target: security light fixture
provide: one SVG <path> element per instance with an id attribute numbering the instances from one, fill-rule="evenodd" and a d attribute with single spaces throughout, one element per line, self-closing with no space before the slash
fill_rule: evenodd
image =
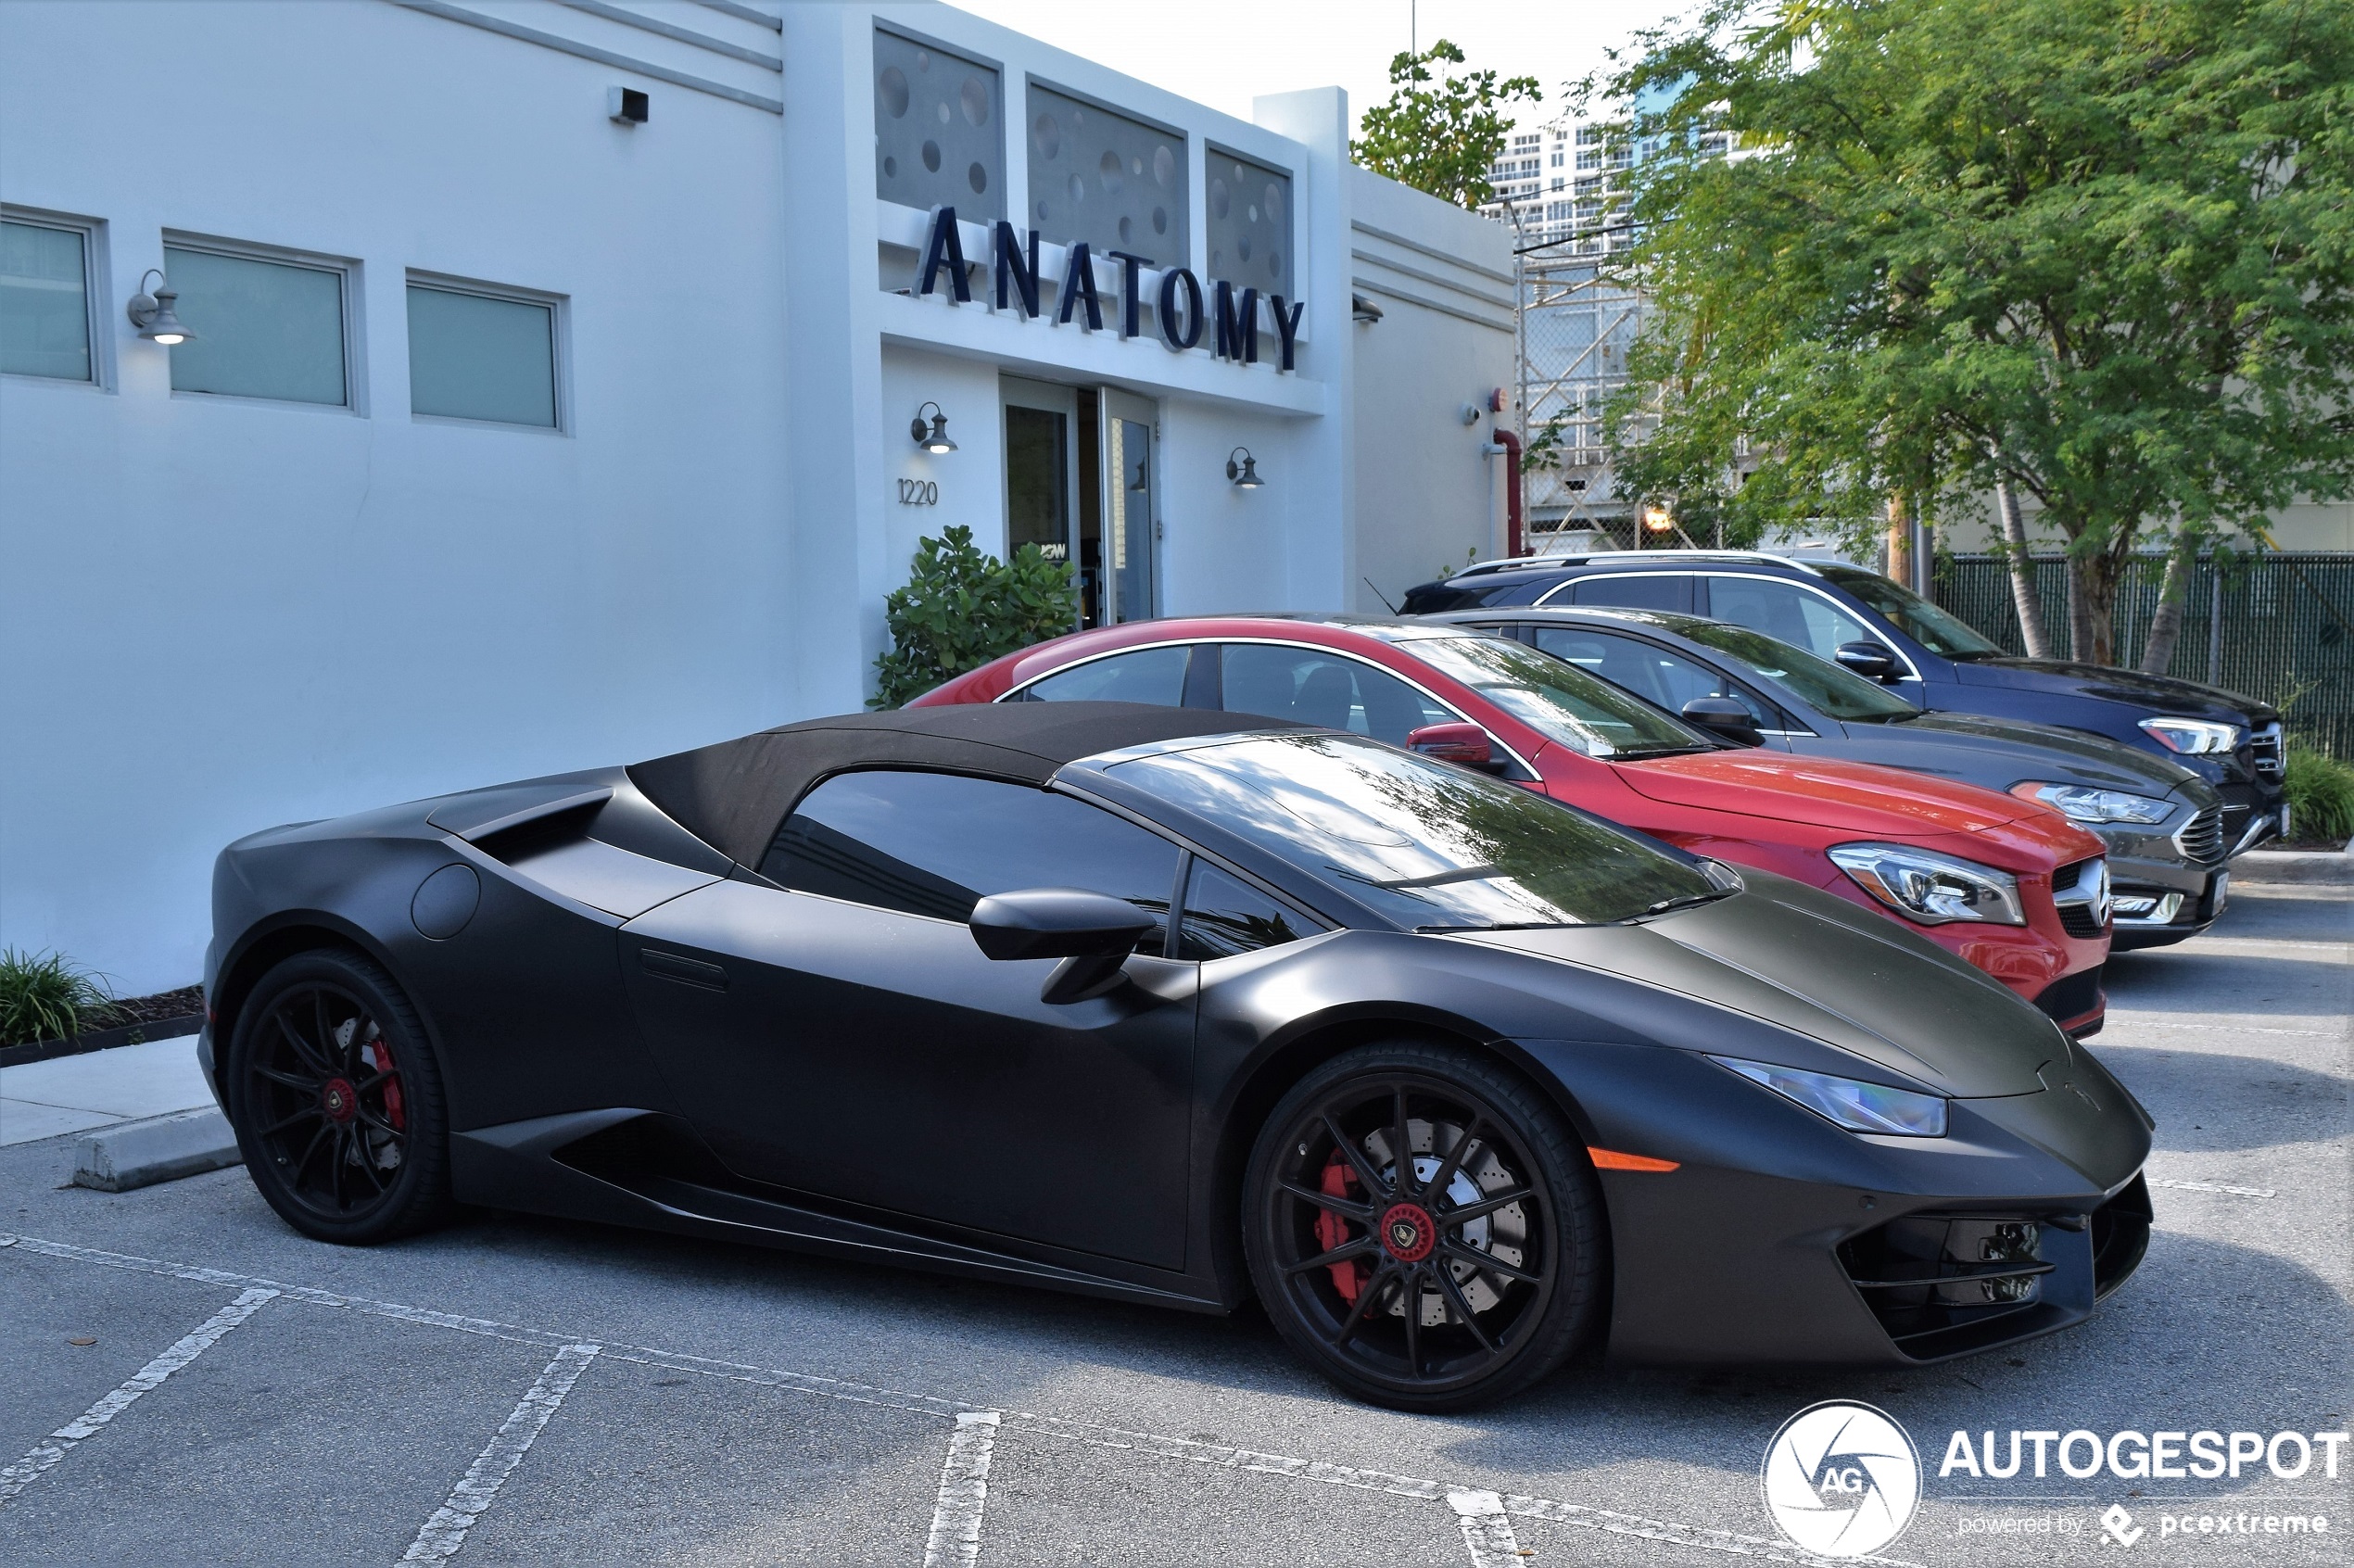
<path id="1" fill-rule="evenodd" d="M 936 455 L 943 455 L 957 450 L 956 443 L 946 435 L 946 420 L 936 402 L 927 401 L 918 410 L 910 425 L 911 438 L 927 452 Z M 932 411 L 928 424 L 923 411 L 926 408 Z"/>
<path id="2" fill-rule="evenodd" d="M 178 293 L 168 286 L 168 280 L 159 269 L 150 269 L 141 277 L 141 291 L 127 303 L 127 316 L 139 330 L 138 336 L 169 347 L 192 340 L 197 335 L 180 322 L 173 308 Z M 158 286 L 153 293 L 146 292 L 146 278 L 158 279 Z"/>
<path id="3" fill-rule="evenodd" d="M 615 85 L 608 88 L 608 116 L 614 122 L 631 127 L 647 123 L 650 118 L 650 96 L 646 91 Z"/>
<path id="4" fill-rule="evenodd" d="M 1256 472 L 1255 459 L 1247 448 L 1237 446 L 1230 454 L 1225 465 L 1226 475 L 1234 487 L 1247 490 L 1259 487 L 1265 483 Z"/>

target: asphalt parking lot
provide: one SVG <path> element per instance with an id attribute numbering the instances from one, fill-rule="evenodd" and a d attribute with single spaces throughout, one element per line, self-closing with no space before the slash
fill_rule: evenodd
<path id="1" fill-rule="evenodd" d="M 0 1149 L 0 1563 L 1712 1563 L 1731 1555 L 1810 1561 L 1778 1542 L 1759 1495 L 1760 1456 L 1780 1423 L 1817 1399 L 1869 1400 L 1906 1426 L 1928 1466 L 1918 1517 L 1877 1561 L 1920 1564 L 2068 1562 L 2343 1562 L 2354 1516 L 2354 1450 L 2290 1480 L 2251 1464 L 2236 1482 L 1938 1474 L 1953 1432 L 2345 1431 L 2354 1395 L 2354 1207 L 2349 1191 L 2349 901 L 2345 888 L 2246 887 L 2215 931 L 2183 947 L 2113 962 L 2110 1024 L 2093 1048 L 2157 1114 L 2156 1235 L 2141 1272 L 2086 1325 L 2023 1347 L 1897 1374 L 1702 1373 L 1576 1365 L 1525 1400 L 1466 1418 L 1414 1418 L 1346 1403 L 1295 1364 L 1255 1314 L 1225 1321 L 597 1227 L 492 1215 L 385 1250 L 339 1250 L 297 1238 L 234 1169 L 120 1195 L 69 1188 L 70 1137 Z M 2321 1534 L 2202 1536 L 2182 1517 L 2322 1516 Z"/>

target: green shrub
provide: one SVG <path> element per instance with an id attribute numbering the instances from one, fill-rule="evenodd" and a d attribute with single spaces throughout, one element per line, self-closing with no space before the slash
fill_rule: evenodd
<path id="1" fill-rule="evenodd" d="M 907 584 L 886 598 L 887 622 L 893 647 L 878 660 L 879 691 L 868 706 L 892 709 L 948 680 L 1015 651 L 1076 628 L 1080 596 L 1070 566 L 1048 560 L 1034 543 L 1022 546 L 1008 563 L 975 548 L 970 528 L 951 525 L 941 537 L 921 539 Z"/>
<path id="2" fill-rule="evenodd" d="M 100 979 L 56 953 L 40 954 L 0 948 L 0 1047 L 66 1038 L 91 1028 L 103 1027 L 111 1017 L 111 995 Z"/>
<path id="3" fill-rule="evenodd" d="M 2292 744 L 2286 752 L 2284 790 L 2291 811 L 2291 831 L 2298 838 L 2346 840 L 2354 837 L 2354 767 L 2310 748 Z"/>

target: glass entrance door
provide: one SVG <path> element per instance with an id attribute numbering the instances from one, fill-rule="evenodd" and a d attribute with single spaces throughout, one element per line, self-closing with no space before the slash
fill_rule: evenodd
<path id="1" fill-rule="evenodd" d="M 1080 510 L 1092 510 L 1093 497 L 1085 492 L 1082 448 L 1091 448 L 1096 436 L 1077 388 L 1004 376 L 1000 383 L 1004 406 L 1006 546 L 1008 557 L 1026 544 L 1036 544 L 1048 560 L 1073 564 L 1082 588 L 1082 626 L 1096 624 L 1095 575 L 1091 530 L 1081 527 Z"/>
<path id="2" fill-rule="evenodd" d="M 1147 619 L 1158 613 L 1158 548 L 1160 534 L 1158 505 L 1157 411 L 1152 403 L 1129 394 L 1107 388 L 1099 396 L 1100 417 L 1102 551 L 1106 621 Z"/>

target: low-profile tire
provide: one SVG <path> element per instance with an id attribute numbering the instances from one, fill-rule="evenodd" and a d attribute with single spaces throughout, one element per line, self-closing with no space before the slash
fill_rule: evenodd
<path id="1" fill-rule="evenodd" d="M 1512 1396 L 1550 1373 L 1588 1339 L 1601 1317 L 1606 1246 L 1601 1195 L 1588 1155 L 1555 1110 L 1509 1068 L 1467 1050 L 1406 1040 L 1352 1049 L 1309 1073 L 1271 1112 L 1253 1150 L 1244 1183 L 1244 1242 L 1251 1280 L 1267 1312 L 1295 1351 L 1348 1394 L 1373 1403 L 1421 1412 L 1465 1410 Z M 1404 1178 L 1395 1157 L 1401 1129 L 1411 1156 Z"/>
<path id="2" fill-rule="evenodd" d="M 440 1223 L 451 1212 L 447 1102 L 438 1070 L 415 1010 L 396 982 L 365 955 L 340 950 L 319 950 L 290 956 L 265 973 L 238 1011 L 222 1076 L 227 1106 L 247 1171 L 265 1200 L 290 1226 L 313 1238 L 348 1245 L 379 1244 Z"/>

